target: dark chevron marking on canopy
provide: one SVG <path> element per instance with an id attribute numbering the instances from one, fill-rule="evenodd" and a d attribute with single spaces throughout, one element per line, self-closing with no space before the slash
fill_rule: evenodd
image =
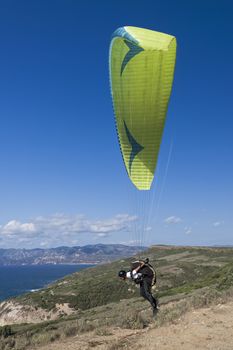
<path id="1" fill-rule="evenodd" d="M 134 138 L 130 132 L 124 120 L 124 125 L 127 137 L 129 142 L 132 147 L 131 153 L 130 156 L 129 165 L 130 175 L 131 173 L 131 169 L 133 161 L 137 154 L 143 150 L 145 148 L 139 144 Z"/>
<path id="2" fill-rule="evenodd" d="M 125 56 L 121 66 L 121 76 L 126 66 L 133 57 L 134 57 L 142 51 L 144 51 L 144 49 L 139 46 L 135 45 L 135 44 L 130 42 L 126 40 L 124 40 L 124 42 L 129 48 L 129 50 Z"/>

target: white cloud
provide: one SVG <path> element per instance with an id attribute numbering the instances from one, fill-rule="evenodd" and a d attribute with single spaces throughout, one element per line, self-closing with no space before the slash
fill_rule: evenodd
<path id="1" fill-rule="evenodd" d="M 106 237 L 108 235 L 105 233 L 98 233 L 97 236 L 100 237 Z"/>
<path id="2" fill-rule="evenodd" d="M 34 223 L 39 231 L 42 232 L 58 231 L 64 234 L 81 233 L 85 232 L 94 233 L 108 233 L 120 231 L 128 227 L 130 223 L 136 220 L 136 216 L 130 216 L 127 214 L 120 214 L 110 219 L 100 220 L 96 220 L 92 221 L 87 219 L 84 215 L 78 215 L 70 216 L 63 214 L 57 214 L 47 217 L 39 217 L 35 219 Z"/>
<path id="3" fill-rule="evenodd" d="M 213 223 L 213 226 L 216 227 L 220 226 L 224 224 L 224 221 L 217 221 Z"/>
<path id="4" fill-rule="evenodd" d="M 41 216 L 27 222 L 23 223 L 17 220 L 12 220 L 0 227 L 0 239 L 4 240 L 5 244 L 12 242 L 17 239 L 18 242 L 31 244 L 31 246 L 52 246 L 62 244 L 72 244 L 75 240 L 77 243 L 77 234 L 88 233 L 95 235 L 97 237 L 105 237 L 113 233 L 129 229 L 131 224 L 138 218 L 127 214 L 119 214 L 109 219 L 97 220 L 92 220 L 88 219 L 83 215 L 75 215 L 55 214 L 50 216 L 44 217 Z"/>
<path id="5" fill-rule="evenodd" d="M 119 242 L 120 244 L 127 245 L 138 245 L 139 246 L 143 243 L 139 240 L 130 240 L 128 241 L 123 241 Z"/>
<path id="6" fill-rule="evenodd" d="M 187 233 L 187 235 L 192 233 L 192 228 L 190 227 L 185 227 L 184 229 L 186 235 Z"/>
<path id="7" fill-rule="evenodd" d="M 36 228 L 34 224 L 35 223 L 22 223 L 16 220 L 12 220 L 5 224 L 4 226 L 0 227 L 0 233 L 4 234 L 5 235 L 14 235 L 22 233 L 29 234 L 35 233 L 36 232 Z"/>
<path id="8" fill-rule="evenodd" d="M 182 222 L 181 218 L 174 216 L 169 216 L 171 217 L 168 217 L 163 221 L 167 224 L 176 224 Z"/>
<path id="9" fill-rule="evenodd" d="M 46 241 L 42 241 L 41 243 L 40 241 L 40 247 L 46 248 L 49 244 L 50 243 Z"/>

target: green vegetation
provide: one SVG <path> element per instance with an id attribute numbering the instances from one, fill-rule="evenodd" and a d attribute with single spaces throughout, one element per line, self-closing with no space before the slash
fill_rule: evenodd
<path id="1" fill-rule="evenodd" d="M 121 269 L 128 269 L 133 258 L 127 259 L 87 269 L 71 275 L 44 289 L 34 293 L 29 293 L 13 299 L 25 306 L 29 305 L 49 311 L 57 309 L 57 304 L 67 303 L 77 311 L 68 317 L 63 315 L 55 321 L 49 321 L 37 324 L 24 324 L 7 326 L 0 328 L 0 350 L 15 349 L 21 350 L 74 336 L 86 332 L 94 332 L 98 335 L 111 334 L 111 327 L 116 327 L 136 329 L 141 329 L 147 327 L 151 321 L 151 311 L 148 303 L 138 296 L 138 288 L 130 282 L 122 282 L 117 277 L 117 272 Z M 147 254 L 152 264 L 156 267 L 158 280 L 158 295 L 162 306 L 157 321 L 157 326 L 175 319 L 192 307 L 198 307 L 215 302 L 222 302 L 233 295 L 233 248 L 220 248 L 162 247 L 152 247 Z"/>
<path id="2" fill-rule="evenodd" d="M 135 293 L 128 293 L 129 286 L 121 281 L 117 277 L 117 272 L 121 269 L 129 269 L 131 259 L 123 260 L 87 269 L 65 278 L 45 289 L 16 298 L 20 303 L 24 303 L 43 308 L 47 310 L 53 310 L 57 304 L 69 303 L 70 306 L 78 310 L 83 310 L 118 301 L 124 298 L 130 298 L 135 297 L 136 288 L 131 286 Z M 215 284 L 217 278 L 221 279 L 221 275 L 225 275 L 228 271 L 233 263 L 233 249 L 227 248 L 215 248 L 155 247 L 148 250 L 148 256 L 152 264 L 155 265 L 158 273 L 159 288 L 161 296 L 171 295 L 180 292 L 184 292 L 210 284 Z M 222 282 L 222 288 L 229 286 L 231 281 Z M 229 264 L 225 271 L 223 266 Z"/>

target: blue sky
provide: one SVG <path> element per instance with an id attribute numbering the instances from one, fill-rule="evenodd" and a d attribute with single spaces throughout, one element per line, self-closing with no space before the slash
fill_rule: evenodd
<path id="1" fill-rule="evenodd" d="M 231 1 L 198 0 L 194 1 L 143 1 L 133 0 L 122 1 L 88 0 L 84 2 L 67 0 L 13 1 L 0 1 L 1 54 L 0 59 L 0 112 L 1 124 L 0 159 L 0 247 L 46 247 L 92 243 L 131 243 L 138 239 L 135 229 L 139 221 L 134 218 L 140 214 L 135 209 L 135 197 L 140 204 L 141 194 L 136 193 L 126 175 L 118 146 L 109 87 L 108 64 L 108 53 L 111 34 L 116 28 L 126 25 L 137 26 L 172 34 L 177 37 L 178 49 L 174 84 L 155 182 L 152 192 L 149 220 L 146 224 L 147 238 L 144 243 L 187 244 L 209 245 L 216 244 L 233 244 L 232 226 L 233 190 L 233 156 L 232 69 L 233 55 L 232 39 L 233 31 L 233 5 Z"/>

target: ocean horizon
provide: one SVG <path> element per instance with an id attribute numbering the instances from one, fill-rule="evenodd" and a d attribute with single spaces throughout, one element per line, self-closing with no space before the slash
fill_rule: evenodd
<path id="1" fill-rule="evenodd" d="M 45 287 L 50 284 L 64 277 L 65 276 L 81 270 L 86 268 L 94 266 L 94 264 L 47 264 L 45 265 L 22 265 L 0 266 L 0 301 L 3 301 L 9 298 L 18 296 L 25 293 L 29 292 L 33 292 L 40 289 Z"/>

